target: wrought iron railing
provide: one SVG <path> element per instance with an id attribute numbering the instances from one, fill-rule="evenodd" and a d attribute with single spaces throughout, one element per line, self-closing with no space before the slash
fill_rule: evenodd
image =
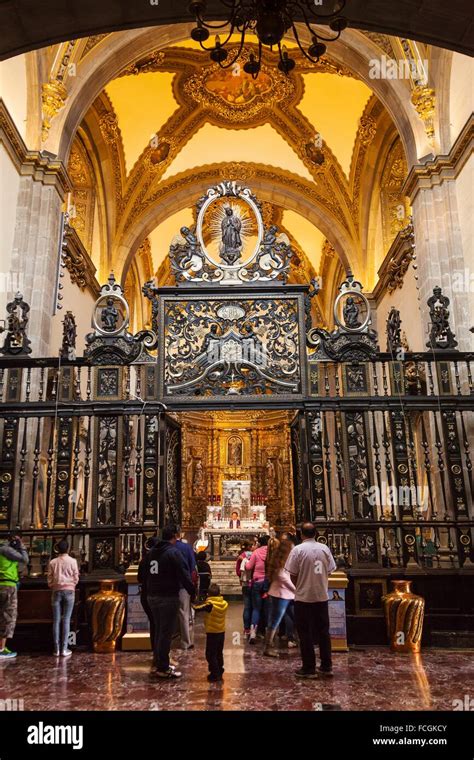
<path id="1" fill-rule="evenodd" d="M 474 395 L 471 353 L 447 352 L 406 353 L 399 361 L 388 353 L 379 353 L 370 361 L 331 362 L 310 359 L 308 366 L 308 396 L 294 401 L 262 396 L 258 408 L 295 408 L 292 432 L 293 466 L 296 501 L 295 522 L 311 518 L 317 525 L 320 539 L 328 542 L 341 565 L 361 570 L 398 568 L 431 572 L 472 567 L 473 489 L 472 455 Z M 162 401 L 156 397 L 156 363 L 92 367 L 82 360 L 36 359 L 21 356 L 0 359 L 0 400 L 3 406 L 0 427 L 0 535 L 20 531 L 30 550 L 30 573 L 43 575 L 57 539 L 67 536 L 84 572 L 120 572 L 140 557 L 143 541 L 168 519 L 180 516 L 170 511 L 166 463 L 170 434 Z M 200 398 L 199 409 L 229 408 L 228 397 Z M 183 398 L 169 407 L 176 412 L 193 408 L 193 399 Z M 242 397 L 231 402 L 242 407 L 256 405 Z"/>

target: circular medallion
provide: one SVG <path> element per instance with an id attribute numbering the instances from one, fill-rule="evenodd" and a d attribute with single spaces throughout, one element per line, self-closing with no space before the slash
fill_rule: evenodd
<path id="1" fill-rule="evenodd" d="M 12 479 L 12 477 L 10 473 L 3 473 L 0 478 L 1 482 L 6 483 L 10 482 Z"/>
<path id="2" fill-rule="evenodd" d="M 318 542 L 327 545 L 327 540 L 325 536 L 319 536 L 317 539 Z"/>
<path id="3" fill-rule="evenodd" d="M 321 465 L 314 465 L 312 469 L 314 474 L 317 475 L 321 475 L 323 471 L 323 469 Z"/>
<path id="4" fill-rule="evenodd" d="M 461 544 L 464 546 L 469 546 L 471 542 L 470 538 L 468 535 L 462 534 L 459 539 Z"/>
<path id="5" fill-rule="evenodd" d="M 63 470 L 61 471 L 59 471 L 57 476 L 60 481 L 64 481 L 67 480 L 68 476 L 68 472 Z"/>
<path id="6" fill-rule="evenodd" d="M 145 469 L 145 475 L 146 477 L 151 479 L 152 478 L 155 476 L 156 472 L 154 468 L 153 468 L 150 467 Z"/>
<path id="7" fill-rule="evenodd" d="M 452 464 L 451 470 L 453 474 L 458 475 L 462 472 L 462 468 L 458 465 L 454 464 L 453 466 Z"/>
<path id="8" fill-rule="evenodd" d="M 399 464 L 397 468 L 399 473 L 404 474 L 406 474 L 408 471 L 408 466 L 402 463 L 400 464 Z"/>
<path id="9" fill-rule="evenodd" d="M 414 545 L 416 540 L 414 536 L 410 534 L 409 534 L 405 536 L 405 542 L 408 546 L 412 546 Z"/>

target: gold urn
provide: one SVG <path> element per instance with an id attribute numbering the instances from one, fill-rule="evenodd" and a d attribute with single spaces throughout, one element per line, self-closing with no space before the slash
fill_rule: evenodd
<path id="1" fill-rule="evenodd" d="M 117 641 L 122 631 L 125 613 L 125 594 L 115 589 L 115 581 L 109 580 L 100 581 L 100 590 L 87 599 L 87 608 L 92 630 L 93 647 L 95 652 L 102 653 L 111 653 L 115 651 Z"/>
<path id="2" fill-rule="evenodd" d="M 421 643 L 424 615 L 425 602 L 423 598 L 411 592 L 411 580 L 392 580 L 392 592 L 383 597 L 384 609 L 391 650 L 395 652 L 412 653 L 420 653 Z"/>

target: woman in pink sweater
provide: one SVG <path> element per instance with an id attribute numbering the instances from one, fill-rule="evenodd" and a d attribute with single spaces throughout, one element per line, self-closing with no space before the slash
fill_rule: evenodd
<path id="1" fill-rule="evenodd" d="M 295 588 L 291 580 L 289 572 L 285 570 L 286 561 L 293 545 L 289 540 L 283 539 L 273 553 L 270 559 L 268 571 L 268 576 L 270 583 L 269 593 L 270 605 L 270 620 L 266 635 L 264 654 L 268 656 L 278 656 L 278 651 L 274 646 L 274 638 L 282 620 L 290 604 L 295 599 Z"/>
<path id="2" fill-rule="evenodd" d="M 266 570 L 265 568 L 268 548 L 267 546 L 269 538 L 268 535 L 261 535 L 258 539 L 259 546 L 253 553 L 246 565 L 246 570 L 252 572 L 251 590 L 252 596 L 252 611 L 249 644 L 256 644 L 257 628 L 261 617 L 266 611 L 265 597 L 268 589 L 268 584 L 266 580 Z"/>
<path id="3" fill-rule="evenodd" d="M 52 590 L 54 656 L 68 657 L 73 653 L 68 647 L 70 628 L 70 622 L 75 600 L 75 588 L 79 580 L 79 572 L 77 560 L 69 556 L 68 552 L 69 548 L 67 541 L 63 540 L 58 543 L 59 556 L 50 561 L 48 571 L 48 585 Z M 62 617 L 62 645 L 61 647 L 60 631 L 61 615 Z"/>

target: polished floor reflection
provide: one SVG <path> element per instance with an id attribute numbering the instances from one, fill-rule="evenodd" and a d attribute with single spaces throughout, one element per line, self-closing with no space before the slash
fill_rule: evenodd
<path id="1" fill-rule="evenodd" d="M 293 674 L 300 662 L 297 650 L 285 651 L 279 659 L 263 657 L 260 646 L 250 647 L 240 640 L 240 604 L 231 604 L 228 619 L 225 653 L 225 675 L 223 684 L 207 684 L 202 620 L 197 621 L 194 651 L 173 653 L 184 675 L 180 681 L 160 682 L 150 676 L 150 653 L 118 653 L 114 655 L 98 655 L 86 652 L 75 652 L 72 658 L 56 660 L 53 656 L 20 654 L 17 659 L 0 664 L 0 698 L 23 699 L 25 710 L 306 710 L 453 710 L 453 700 L 464 701 L 467 694 L 473 696 L 474 670 L 474 651 L 426 650 L 418 657 L 391 654 L 388 649 L 371 647 L 334 655 L 335 676 L 332 680 L 300 681 Z"/>

